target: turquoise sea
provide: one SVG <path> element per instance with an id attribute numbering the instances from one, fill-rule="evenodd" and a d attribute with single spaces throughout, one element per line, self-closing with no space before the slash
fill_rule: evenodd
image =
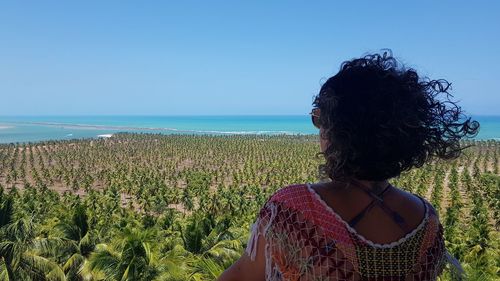
<path id="1" fill-rule="evenodd" d="M 66 140 L 73 139 L 107 137 L 118 132 L 131 132 L 177 134 L 218 134 L 222 135 L 239 134 L 317 134 L 318 130 L 311 124 L 309 115 L 295 115 L 291 116 L 0 116 L 0 143 L 32 142 L 48 140 Z M 495 139 L 500 140 L 500 116 L 472 116 L 481 123 L 481 131 L 475 139 L 481 140 L 488 139 Z"/>

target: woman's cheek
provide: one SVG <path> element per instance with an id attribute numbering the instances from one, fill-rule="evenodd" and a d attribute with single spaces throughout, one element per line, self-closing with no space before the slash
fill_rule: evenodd
<path id="1" fill-rule="evenodd" d="M 325 152 L 327 148 L 329 143 L 326 137 L 327 136 L 323 136 L 324 134 L 324 132 L 322 128 L 320 128 L 320 146 L 321 152 Z"/>

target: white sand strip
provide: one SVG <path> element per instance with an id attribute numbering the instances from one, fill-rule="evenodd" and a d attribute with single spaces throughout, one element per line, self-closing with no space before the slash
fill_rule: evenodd
<path id="1" fill-rule="evenodd" d="M 100 134 L 102 135 L 97 135 L 97 137 L 104 138 L 109 138 L 113 136 L 113 134 Z"/>

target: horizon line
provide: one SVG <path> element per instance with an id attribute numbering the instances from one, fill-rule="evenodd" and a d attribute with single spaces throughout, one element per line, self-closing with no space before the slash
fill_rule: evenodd
<path id="1" fill-rule="evenodd" d="M 236 116 L 247 117 L 254 117 L 258 116 L 267 117 L 271 116 L 275 117 L 284 116 L 308 116 L 310 113 L 305 113 L 303 114 L 176 114 L 166 115 L 160 114 L 33 114 L 21 115 L 23 114 L 15 115 L 0 115 L 0 117 L 232 117 Z M 500 113 L 498 114 L 480 114 L 470 113 L 465 116 L 472 116 L 495 117 L 500 117 Z"/>

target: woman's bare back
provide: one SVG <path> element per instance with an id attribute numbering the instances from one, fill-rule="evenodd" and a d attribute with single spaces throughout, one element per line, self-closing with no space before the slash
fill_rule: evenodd
<path id="1" fill-rule="evenodd" d="M 311 184 L 311 188 L 319 195 L 327 205 L 345 221 L 348 222 L 357 215 L 374 200 L 361 189 L 354 186 L 346 188 L 337 184 L 329 183 L 320 183 L 316 184 Z M 387 244 L 397 241 L 407 234 L 380 206 L 376 205 L 359 220 L 354 228 L 358 234 L 371 241 L 378 244 Z M 410 193 L 395 187 L 391 187 L 383 194 L 383 203 L 402 217 L 410 229 L 415 229 L 423 220 L 425 216 L 425 207 L 423 202 L 416 196 Z"/>

